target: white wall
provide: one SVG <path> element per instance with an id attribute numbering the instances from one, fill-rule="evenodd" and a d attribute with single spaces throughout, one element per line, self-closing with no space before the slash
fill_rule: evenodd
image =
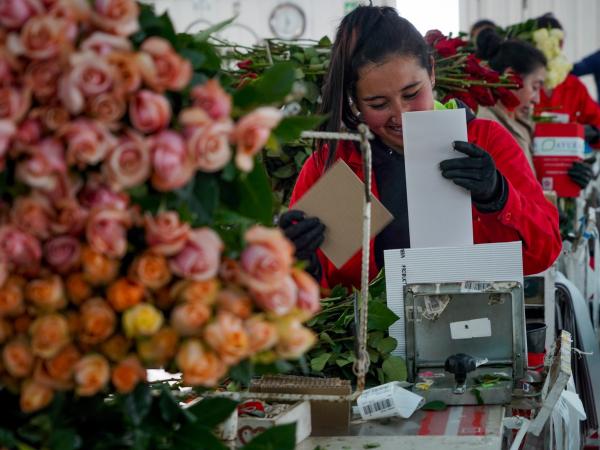
<path id="1" fill-rule="evenodd" d="M 570 61 L 575 62 L 600 48 L 600 2 L 596 0 L 460 0 L 459 7 L 461 29 L 467 31 L 475 20 L 484 18 L 492 20 L 502 27 L 542 15 L 547 12 L 553 12 L 563 26 L 566 34 L 564 49 L 566 56 Z M 596 89 L 592 75 L 581 78 L 589 89 L 592 96 L 596 98 Z"/>

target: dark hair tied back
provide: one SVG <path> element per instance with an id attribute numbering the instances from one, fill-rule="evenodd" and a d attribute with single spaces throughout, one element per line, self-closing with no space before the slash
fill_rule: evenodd
<path id="1" fill-rule="evenodd" d="M 477 49 L 476 56 L 481 59 L 486 60 L 492 59 L 499 51 L 504 40 L 493 28 L 485 28 L 477 36 L 476 45 Z"/>

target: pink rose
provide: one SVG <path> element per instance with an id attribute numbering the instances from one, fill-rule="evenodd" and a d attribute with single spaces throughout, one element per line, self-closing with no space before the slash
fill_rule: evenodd
<path id="1" fill-rule="evenodd" d="M 9 29 L 19 29 L 30 17 L 44 12 L 43 4 L 38 0 L 0 0 L 0 25 Z"/>
<path id="2" fill-rule="evenodd" d="M 291 275 L 298 289 L 298 295 L 296 304 L 297 308 L 307 314 L 308 318 L 312 317 L 321 310 L 320 297 L 320 291 L 319 286 L 313 277 L 303 270 L 297 269 L 293 269 Z"/>
<path id="3" fill-rule="evenodd" d="M 123 52 L 130 52 L 133 48 L 131 42 L 125 37 L 98 31 L 93 33 L 80 44 L 80 51 L 92 51 L 103 56 L 107 55 L 114 51 Z"/>
<path id="4" fill-rule="evenodd" d="M 100 179 L 96 178 L 88 178 L 88 182 L 84 187 L 79 194 L 79 201 L 83 207 L 90 210 L 98 208 L 101 209 L 106 208 L 123 210 L 127 208 L 129 204 L 129 197 L 124 193 L 117 193 L 111 190 L 108 186 L 104 185 Z"/>
<path id="5" fill-rule="evenodd" d="M 31 187 L 49 191 L 56 189 L 59 183 L 59 175 L 66 173 L 66 164 L 63 145 L 57 140 L 52 138 L 46 138 L 31 148 L 30 157 L 17 163 L 16 172 L 16 178 Z"/>
<path id="6" fill-rule="evenodd" d="M 8 150 L 10 144 L 13 137 L 17 131 L 15 126 L 13 122 L 9 120 L 4 120 L 0 119 L 0 170 L 3 170 L 5 165 L 5 156 Z"/>
<path id="7" fill-rule="evenodd" d="M 282 112 L 275 108 L 271 107 L 260 107 L 240 119 L 237 123 L 233 133 L 233 140 L 236 144 L 236 164 L 240 170 L 248 172 L 252 170 L 253 166 L 253 157 L 266 143 L 273 128 L 275 128 L 282 118 Z"/>
<path id="8" fill-rule="evenodd" d="M 145 218 L 146 242 L 152 251 L 167 256 L 172 256 L 180 252 L 187 242 L 191 228 L 189 224 L 180 221 L 178 213 L 170 211 L 160 213 L 154 217 L 150 214 L 146 212 Z"/>
<path id="9" fill-rule="evenodd" d="M 135 128 L 143 133 L 154 133 L 167 127 L 171 119 L 172 114 L 170 105 L 166 97 L 148 90 L 141 90 L 132 96 L 129 103 L 129 114 L 131 122 Z"/>
<path id="10" fill-rule="evenodd" d="M 7 36 L 7 47 L 14 55 L 24 55 L 31 59 L 50 59 L 58 56 L 67 49 L 68 41 L 68 37 L 66 33 L 68 22 L 48 14 L 34 16 L 28 19 L 20 30 L 20 34 L 12 33 Z"/>
<path id="11" fill-rule="evenodd" d="M 38 119 L 28 118 L 23 120 L 16 131 L 15 141 L 19 146 L 24 147 L 30 146 L 38 143 L 41 138 L 43 132 L 41 123 Z M 0 131 L 2 127 L 0 120 Z"/>
<path id="12" fill-rule="evenodd" d="M 81 256 L 81 248 L 80 241 L 74 237 L 70 236 L 60 236 L 48 240 L 44 245 L 44 257 L 48 264 L 57 272 L 63 274 L 68 273 L 74 269 L 80 264 Z"/>
<path id="13" fill-rule="evenodd" d="M 107 60 L 115 69 L 119 77 L 119 90 L 128 93 L 132 93 L 138 90 L 141 84 L 142 78 L 141 70 L 136 61 L 136 56 L 133 52 L 115 51 L 107 55 Z"/>
<path id="14" fill-rule="evenodd" d="M 59 130 L 58 135 L 63 137 L 67 146 L 66 157 L 68 165 L 76 165 L 79 169 L 83 169 L 87 166 L 97 164 L 104 160 L 109 153 L 116 144 L 116 139 L 102 123 L 83 118 L 68 123 Z"/>
<path id="15" fill-rule="evenodd" d="M 217 275 L 219 267 L 221 251 L 223 250 L 223 244 L 218 234 L 209 228 L 200 228 L 191 231 L 187 242 L 181 251 L 171 259 L 170 266 L 173 273 L 183 278 L 191 279 L 197 281 L 205 281 Z"/>
<path id="16" fill-rule="evenodd" d="M 190 62 L 175 52 L 168 40 L 154 36 L 146 39 L 142 44 L 140 48 L 141 52 L 138 56 L 138 63 L 142 71 L 142 75 L 147 85 L 158 91 L 170 90 L 173 91 L 178 91 L 184 88 L 190 81 L 192 74 L 192 67 Z"/>
<path id="17" fill-rule="evenodd" d="M 48 198 L 35 192 L 30 195 L 25 197 L 17 197 L 11 211 L 11 221 L 23 231 L 32 235 L 39 239 L 47 239 L 50 234 L 50 225 L 54 212 L 52 205 Z"/>
<path id="18" fill-rule="evenodd" d="M 207 325 L 203 334 L 205 340 L 208 344 L 221 358 L 224 363 L 228 365 L 234 365 L 247 356 L 249 351 L 249 337 L 245 329 L 241 319 L 227 312 L 221 312 L 214 321 Z"/>
<path id="19" fill-rule="evenodd" d="M 180 188 L 189 182 L 193 175 L 193 167 L 182 137 L 174 131 L 166 130 L 149 138 L 153 172 L 151 181 L 154 188 L 160 191 L 169 191 Z"/>
<path id="20" fill-rule="evenodd" d="M 225 92 L 216 79 L 209 79 L 205 84 L 194 87 L 191 92 L 191 96 L 193 103 L 193 105 L 202 109 L 214 120 L 226 119 L 230 117 L 232 103 L 230 95 Z"/>
<path id="21" fill-rule="evenodd" d="M 118 144 L 111 152 L 109 156 L 105 161 L 102 167 L 102 171 L 111 187 L 117 191 L 134 187 L 143 183 L 149 178 L 151 170 L 151 165 L 150 154 L 147 142 L 142 136 L 135 132 L 131 131 L 120 138 Z"/>
<path id="22" fill-rule="evenodd" d="M 295 308 L 298 295 L 298 289 L 292 278 L 288 276 L 272 290 L 268 291 L 251 291 L 257 305 L 266 312 L 270 312 L 277 316 L 282 316 L 288 314 Z"/>
<path id="23" fill-rule="evenodd" d="M 76 199 L 70 198 L 63 198 L 55 202 L 55 216 L 54 221 L 49 225 L 54 234 L 66 234 L 75 236 L 79 236 L 83 232 L 89 213 L 89 211 L 81 206 Z"/>
<path id="24" fill-rule="evenodd" d="M 31 97 L 29 89 L 6 86 L 0 88 L 0 120 L 9 120 L 15 123 L 20 122 L 31 106 Z"/>
<path id="25" fill-rule="evenodd" d="M 120 258 L 125 255 L 127 247 L 127 230 L 131 225 L 131 217 L 128 211 L 113 209 L 104 209 L 100 210 L 96 209 L 91 212 L 86 229 L 86 236 L 91 248 L 97 252 L 109 257 Z"/>
<path id="26" fill-rule="evenodd" d="M 110 91 L 89 98 L 88 101 L 86 110 L 89 115 L 99 121 L 105 123 L 112 129 L 120 127 L 118 123 L 126 113 L 127 105 L 124 97 L 120 92 Z"/>
<path id="27" fill-rule="evenodd" d="M 191 156 L 194 167 L 199 170 L 206 172 L 215 172 L 225 167 L 231 158 L 231 148 L 229 142 L 229 138 L 232 128 L 231 122 L 221 121 L 219 122 L 214 122 L 202 128 L 190 128 L 186 129 L 186 141 L 188 150 Z"/>
<path id="28" fill-rule="evenodd" d="M 36 273 L 39 267 L 42 253 L 40 242 L 33 236 L 20 230 L 14 226 L 10 225 L 0 226 L 0 253 L 4 254 L 8 260 L 10 266 L 14 267 L 18 272 L 27 273 Z"/>
<path id="29" fill-rule="evenodd" d="M 95 0 L 94 5 L 94 10 L 91 17 L 93 23 L 99 28 L 107 32 L 123 36 L 128 36 L 136 32 L 139 28 L 138 20 L 139 10 L 137 3 L 133 0 Z"/>
<path id="30" fill-rule="evenodd" d="M 240 269 L 239 278 L 246 285 L 256 291 L 271 291 L 286 279 L 289 274 L 293 260 L 294 248 L 279 229 L 254 226 L 247 231 L 245 235 L 247 246 L 240 256 Z"/>

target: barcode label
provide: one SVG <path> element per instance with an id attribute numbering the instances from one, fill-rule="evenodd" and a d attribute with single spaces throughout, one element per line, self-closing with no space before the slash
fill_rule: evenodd
<path id="1" fill-rule="evenodd" d="M 380 411 L 388 410 L 393 408 L 393 404 L 390 398 L 364 405 L 363 406 L 363 415 L 368 416 Z"/>
<path id="2" fill-rule="evenodd" d="M 480 292 L 488 290 L 492 285 L 491 283 L 487 282 L 466 281 L 461 283 L 461 292 Z"/>

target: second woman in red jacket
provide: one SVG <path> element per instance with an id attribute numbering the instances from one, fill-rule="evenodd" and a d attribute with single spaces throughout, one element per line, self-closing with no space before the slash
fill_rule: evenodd
<path id="1" fill-rule="evenodd" d="M 359 6 L 341 21 L 332 51 L 330 68 L 323 90 L 322 112 L 329 117 L 322 129 L 329 131 L 353 130 L 363 121 L 377 137 L 372 141 L 373 155 L 373 191 L 395 218 L 371 243 L 370 276 L 374 277 L 383 264 L 383 250 L 410 247 L 408 223 L 401 114 L 405 112 L 430 110 L 434 108 L 434 81 L 433 61 L 427 44 L 412 24 L 398 15 L 395 9 L 388 7 Z M 440 166 L 441 173 L 445 178 L 470 191 L 472 196 L 474 238 L 476 243 L 522 241 L 525 274 L 541 272 L 553 263 L 561 249 L 557 211 L 544 197 L 523 153 L 514 139 L 501 125 L 491 121 L 473 118 L 472 113 L 468 119 L 468 142 L 449 142 L 463 157 L 442 162 Z M 317 181 L 336 159 L 342 158 L 362 180 L 363 174 L 360 153 L 352 142 L 325 142 L 306 162 L 295 185 L 290 204 L 291 209 L 280 218 L 280 226 L 296 246 L 296 257 L 309 261 L 309 269 L 327 288 L 335 285 L 360 286 L 360 251 L 341 268 L 336 268 L 318 249 L 323 240 L 324 227 L 317 218 L 308 218 L 300 211 L 293 210 L 293 204 Z"/>

